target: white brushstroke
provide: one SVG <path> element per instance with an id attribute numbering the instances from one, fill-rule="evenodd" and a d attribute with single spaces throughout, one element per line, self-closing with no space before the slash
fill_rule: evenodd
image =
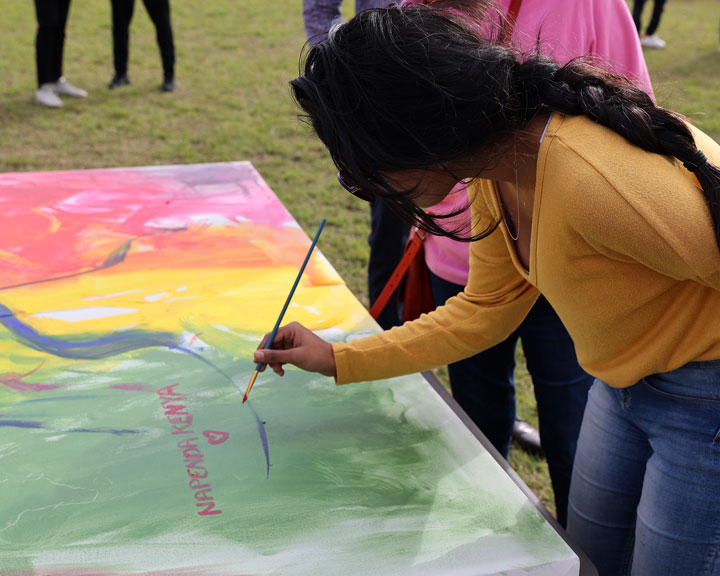
<path id="1" fill-rule="evenodd" d="M 140 289 L 133 290 L 125 291 L 110 294 L 97 296 L 84 298 L 85 301 L 93 301 L 105 299 L 108 299 L 135 293 L 140 292 Z"/>
<path id="2" fill-rule="evenodd" d="M 48 437 L 45 437 L 45 441 L 48 442 L 55 442 L 60 440 L 66 436 L 65 434 L 61 434 L 61 435 L 52 436 Z"/>
<path id="3" fill-rule="evenodd" d="M 167 290 L 163 292 L 154 294 L 146 296 L 143 298 L 148 302 L 154 302 L 159 300 L 167 294 Z"/>
<path id="4" fill-rule="evenodd" d="M 50 311 L 33 314 L 33 317 L 40 318 L 47 318 L 72 322 L 79 322 L 93 320 L 134 313 L 139 310 L 132 308 L 106 307 L 88 307 L 86 308 L 80 308 L 64 310 Z"/>

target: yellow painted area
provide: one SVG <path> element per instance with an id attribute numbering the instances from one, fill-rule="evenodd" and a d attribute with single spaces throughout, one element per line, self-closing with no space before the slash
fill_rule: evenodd
<path id="1" fill-rule="evenodd" d="M 198 340 L 234 358 L 249 358 L 264 334 L 272 330 L 311 243 L 300 227 L 258 224 L 248 220 L 239 225 L 232 222 L 233 212 L 214 214 L 211 204 L 183 205 L 182 198 L 176 203 L 129 209 L 112 205 L 99 218 L 91 205 L 87 213 L 65 212 L 39 205 L 29 208 L 31 216 L 16 225 L 12 233 L 19 236 L 23 250 L 15 254 L 14 249 L 0 250 L 0 301 L 20 322 L 43 336 L 68 342 L 89 342 L 127 331 L 172 333 L 179 344 Z M 317 252 L 311 258 L 282 323 L 297 321 L 316 331 L 325 331 L 333 338 L 342 338 L 348 333 L 377 328 L 330 264 Z M 49 374 L 72 374 L 92 361 L 92 372 L 101 373 L 134 356 L 132 351 L 93 361 L 65 359 L 37 350 L 0 323 L 0 353 L 4 373 L 11 382 L 42 364 L 42 371 L 27 377 L 40 381 Z M 6 388 L 7 395 L 19 393 Z M 23 235 L 31 227 L 33 235 Z"/>
<path id="2" fill-rule="evenodd" d="M 125 274 L 108 271 L 25 287 L 3 293 L 2 301 L 20 320 L 46 335 L 71 337 L 84 333 L 102 334 L 132 326 L 149 331 L 166 331 L 178 333 L 184 329 L 179 322 L 183 318 L 201 319 L 208 324 L 222 324 L 242 333 L 264 332 L 271 329 L 297 275 L 297 270 L 289 267 L 275 268 L 207 268 L 200 270 L 167 270 L 145 271 Z M 356 323 L 360 315 L 365 313 L 344 284 L 313 286 L 304 278 L 297 289 L 285 317 L 286 321 L 298 320 L 317 330 L 334 326 L 341 329 L 357 328 Z M 90 319 L 83 321 L 71 321 L 46 316 L 71 311 L 81 316 L 86 309 Z M 89 316 L 99 308 L 116 309 L 130 309 L 135 311 L 99 318 Z"/>

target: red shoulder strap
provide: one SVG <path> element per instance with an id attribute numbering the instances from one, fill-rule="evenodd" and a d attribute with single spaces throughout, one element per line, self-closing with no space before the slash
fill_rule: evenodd
<path id="1" fill-rule="evenodd" d="M 395 292 L 422 244 L 426 236 L 425 232 L 416 228 L 412 228 L 410 232 L 410 236 L 402 257 L 380 294 L 368 312 L 375 320 L 383 310 L 393 293 Z"/>

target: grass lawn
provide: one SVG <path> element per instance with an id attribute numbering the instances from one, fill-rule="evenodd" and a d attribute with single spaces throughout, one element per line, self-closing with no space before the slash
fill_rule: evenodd
<path id="1" fill-rule="evenodd" d="M 3 0 L 0 45 L 0 172 L 192 163 L 250 160 L 310 236 L 323 216 L 329 220 L 322 241 L 322 250 L 365 304 L 369 210 L 338 188 L 331 161 L 306 127 L 297 122 L 295 105 L 289 97 L 288 81 L 297 75 L 299 54 L 304 42 L 300 0 L 173 2 L 172 13 L 176 45 L 178 91 L 171 95 L 158 91 L 162 75 L 154 31 L 141 2 L 137 3 L 131 34 L 129 73 L 134 84 L 111 92 L 106 86 L 112 75 L 110 2 L 87 0 L 73 0 L 67 31 L 64 73 L 71 82 L 90 91 L 88 100 L 65 99 L 65 107 L 55 111 L 34 104 L 35 76 L 34 52 L 35 16 L 32 2 Z M 669 43 L 666 50 L 646 53 L 658 101 L 690 116 L 695 123 L 717 139 L 720 135 L 720 55 L 718 48 L 717 0 L 674 0 L 668 3 L 658 33 Z M 552 498 L 545 462 L 514 450 L 510 462 L 551 510 Z M 532 389 L 521 363 L 518 373 L 519 413 L 531 422 L 537 422 Z"/>

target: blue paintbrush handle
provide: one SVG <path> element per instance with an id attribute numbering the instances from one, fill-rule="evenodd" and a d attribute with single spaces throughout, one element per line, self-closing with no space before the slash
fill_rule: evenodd
<path id="1" fill-rule="evenodd" d="M 302 265 L 287 298 L 274 327 L 265 346 L 265 350 L 271 348 L 273 341 L 292 298 L 301 278 L 305 268 L 317 243 L 326 222 L 324 218 L 321 222 Z M 260 370 L 264 363 L 259 361 L 256 365 L 256 370 Z"/>

